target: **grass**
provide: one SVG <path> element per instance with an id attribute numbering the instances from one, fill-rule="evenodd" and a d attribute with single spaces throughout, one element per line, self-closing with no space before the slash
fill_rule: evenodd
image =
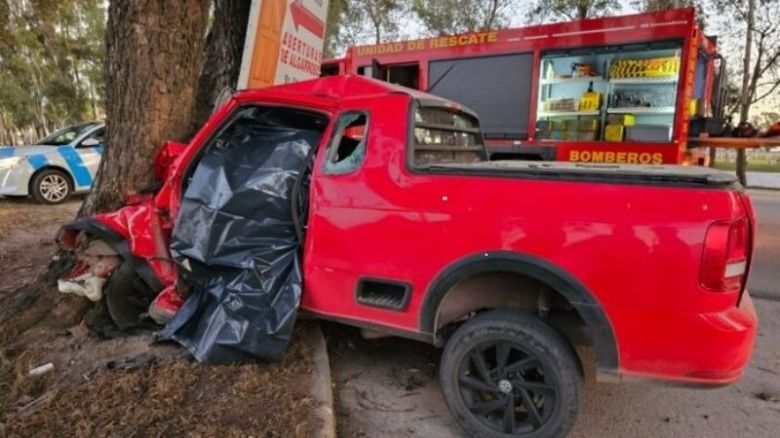
<path id="1" fill-rule="evenodd" d="M 747 171 L 768 172 L 780 172 L 780 165 L 763 160 L 750 160 L 747 164 Z M 736 170 L 736 162 L 730 162 L 716 161 L 714 168 L 725 170 Z"/>

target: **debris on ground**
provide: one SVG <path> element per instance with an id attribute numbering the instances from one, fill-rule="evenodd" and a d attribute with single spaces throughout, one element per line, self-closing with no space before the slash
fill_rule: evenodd
<path id="1" fill-rule="evenodd" d="M 310 436 L 318 427 L 320 421 L 313 412 L 316 402 L 309 393 L 314 374 L 312 346 L 307 340 L 312 338 L 313 323 L 302 323 L 296 328 L 291 345 L 281 362 L 272 364 L 254 363 L 216 366 L 194 363 L 182 348 L 170 343 L 157 345 L 149 334 L 101 341 L 93 336 L 78 339 L 60 334 L 50 341 L 51 349 L 28 349 L 15 358 L 0 357 L 0 392 L 4 393 L 0 414 L 7 436 L 90 436 L 94 435 L 123 436 L 133 432 L 142 436 L 176 435 L 184 433 L 203 436 L 217 435 L 243 436 L 252 431 L 264 436 Z M 24 372 L 29 363 L 39 363 L 51 356 L 54 369 L 32 377 Z"/>
<path id="2" fill-rule="evenodd" d="M 210 366 L 191 362 L 173 362 L 158 366 L 150 361 L 137 367 L 125 367 L 129 362 L 113 363 L 112 367 L 101 370 L 87 381 L 78 385 L 48 385 L 23 399 L 26 404 L 6 414 L 6 434 L 17 436 L 91 436 L 96 435 L 119 436 L 154 436 L 187 434 L 197 436 L 233 436 L 260 435 L 269 437 L 308 436 L 318 427 L 318 421 L 311 413 L 316 402 L 307 394 L 312 370 L 309 346 L 299 338 L 290 347 L 281 363 Z M 295 334 L 300 334 L 307 329 L 299 327 Z M 29 400 L 36 404 L 28 409 Z"/>
<path id="3" fill-rule="evenodd" d="M 82 258 L 82 267 L 76 271 L 74 275 L 59 279 L 57 283 L 59 292 L 70 293 L 88 298 L 91 302 L 99 302 L 103 297 L 103 288 L 109 277 L 121 264 L 121 260 L 117 253 L 107 244 L 101 240 L 95 239 L 85 243 Z"/>
<path id="4" fill-rule="evenodd" d="M 50 362 L 33 368 L 28 372 L 29 377 L 30 376 L 34 376 L 41 375 L 53 370 L 54 369 L 54 365 Z"/>
<path id="5" fill-rule="evenodd" d="M 769 402 L 776 403 L 780 403 L 780 393 L 768 392 L 760 392 L 755 394 L 756 398 Z"/>

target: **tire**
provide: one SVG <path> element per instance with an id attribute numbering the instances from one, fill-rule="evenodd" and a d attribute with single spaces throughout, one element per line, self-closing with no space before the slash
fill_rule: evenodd
<path id="1" fill-rule="evenodd" d="M 147 312 L 150 304 L 157 294 L 140 278 L 132 266 L 128 263 L 122 263 L 110 276 L 104 289 L 104 293 L 108 314 L 118 330 L 123 331 L 149 325 L 143 320 L 143 315 Z"/>
<path id="2" fill-rule="evenodd" d="M 53 169 L 45 169 L 35 175 L 30 186 L 30 191 L 32 196 L 36 202 L 44 204 L 58 204 L 65 201 L 72 192 L 73 186 L 71 179 L 67 174 L 59 170 Z"/>
<path id="3" fill-rule="evenodd" d="M 445 401 L 456 420 L 469 435 L 479 437 L 522 437 L 533 438 L 565 436 L 575 421 L 578 412 L 582 379 L 580 364 L 573 348 L 563 336 L 543 321 L 531 315 L 509 310 L 494 310 L 481 313 L 458 328 L 446 344 L 440 366 L 440 380 Z M 535 409 L 528 409 L 529 402 Z"/>

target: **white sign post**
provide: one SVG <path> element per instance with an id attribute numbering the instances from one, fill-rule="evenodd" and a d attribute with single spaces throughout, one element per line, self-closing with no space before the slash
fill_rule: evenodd
<path id="1" fill-rule="evenodd" d="M 321 63 L 328 4 L 328 0 L 252 0 L 241 67 L 237 89 L 253 89 L 319 77 Z"/>

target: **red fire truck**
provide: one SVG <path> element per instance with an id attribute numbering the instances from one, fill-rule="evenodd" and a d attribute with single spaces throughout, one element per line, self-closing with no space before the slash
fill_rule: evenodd
<path id="1" fill-rule="evenodd" d="M 705 163 L 703 149 L 689 148 L 689 138 L 702 132 L 723 130 L 721 83 L 724 79 L 725 63 L 716 50 L 716 38 L 705 36 L 698 28 L 692 8 L 463 34 L 348 48 L 345 58 L 324 61 L 321 74 L 362 74 L 442 96 L 468 106 L 479 114 L 490 150 L 494 157 L 589 162 L 653 164 Z"/>

